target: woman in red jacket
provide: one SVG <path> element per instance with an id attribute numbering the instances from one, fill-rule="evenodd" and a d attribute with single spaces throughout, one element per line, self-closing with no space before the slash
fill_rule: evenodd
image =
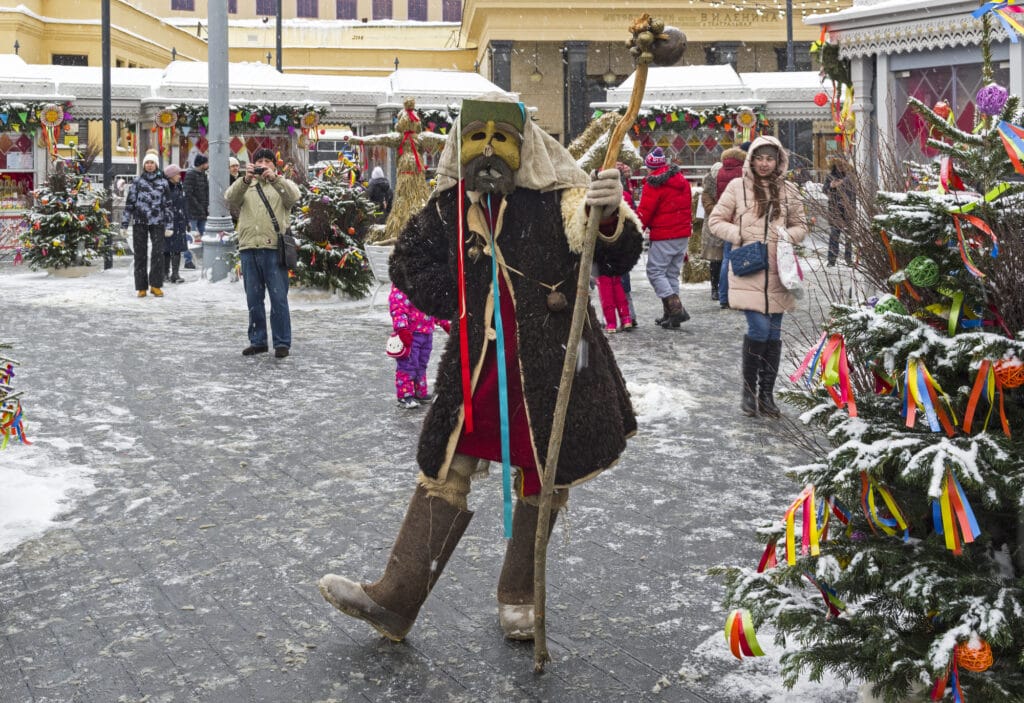
<path id="1" fill-rule="evenodd" d="M 679 298 L 680 274 L 687 251 L 691 229 L 691 187 L 677 166 L 669 164 L 662 149 L 657 147 L 646 156 L 645 163 L 650 172 L 645 181 L 638 208 L 640 219 L 650 233 L 650 245 L 646 270 L 649 281 L 663 304 L 664 315 L 655 322 L 664 328 L 677 328 L 690 318 Z"/>

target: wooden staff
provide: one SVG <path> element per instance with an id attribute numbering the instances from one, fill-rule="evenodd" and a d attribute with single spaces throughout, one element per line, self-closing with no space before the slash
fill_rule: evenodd
<path id="1" fill-rule="evenodd" d="M 580 340 L 589 300 L 589 280 L 600 222 L 604 215 L 603 208 L 590 208 L 584 247 L 580 257 L 580 264 L 573 315 L 553 418 L 546 460 L 541 478 L 540 503 L 535 541 L 534 582 L 534 672 L 542 674 L 546 662 L 550 660 L 546 639 L 546 558 L 554 480 L 559 457 L 569 399 L 574 378 Z M 685 39 L 682 32 L 644 14 L 635 20 L 629 29 L 633 34 L 629 51 L 637 58 L 633 87 L 627 110 L 613 130 L 601 170 L 614 168 L 624 136 L 637 117 L 644 95 L 649 64 L 670 65 L 678 61 L 685 49 Z"/>

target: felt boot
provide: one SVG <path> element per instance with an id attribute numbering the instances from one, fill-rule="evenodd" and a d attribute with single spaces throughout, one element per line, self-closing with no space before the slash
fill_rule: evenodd
<path id="1" fill-rule="evenodd" d="M 744 335 L 742 354 L 742 377 L 743 385 L 741 401 L 741 410 L 745 415 L 753 417 L 758 415 L 756 393 L 758 377 L 764 342 L 757 342 Z"/>
<path id="2" fill-rule="evenodd" d="M 328 574 L 319 580 L 319 591 L 329 603 L 347 615 L 364 620 L 389 639 L 396 642 L 403 640 L 413 624 L 419 611 L 471 520 L 472 512 L 458 509 L 443 499 L 429 496 L 422 486 L 417 485 L 382 577 L 373 584 L 360 584 L 338 575 Z"/>
<path id="3" fill-rule="evenodd" d="M 662 298 L 661 301 L 663 305 L 663 315 L 655 320 L 655 324 L 661 326 L 665 321 L 668 317 L 669 313 L 668 304 L 668 298 Z"/>
<path id="4" fill-rule="evenodd" d="M 508 543 L 497 591 L 499 621 L 506 638 L 514 640 L 534 640 L 534 571 L 535 539 L 539 512 L 539 508 L 518 500 L 513 513 L 512 538 Z M 553 530 L 558 510 L 552 510 L 549 522 L 548 538 Z"/>
<path id="5" fill-rule="evenodd" d="M 690 319 L 690 316 L 682 305 L 678 295 L 674 294 L 663 300 L 666 302 L 667 314 L 660 325 L 664 328 L 679 328 L 680 324 Z"/>
<path id="6" fill-rule="evenodd" d="M 781 356 L 781 340 L 769 340 L 765 342 L 758 373 L 758 409 L 760 414 L 767 417 L 777 418 L 781 416 L 781 411 L 774 402 L 773 392 Z"/>

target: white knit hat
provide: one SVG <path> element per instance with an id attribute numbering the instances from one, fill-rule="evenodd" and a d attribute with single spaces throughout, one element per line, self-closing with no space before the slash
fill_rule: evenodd
<path id="1" fill-rule="evenodd" d="M 148 162 L 152 162 L 158 166 L 159 166 L 159 158 L 155 152 L 149 151 L 145 156 L 143 160 L 143 166 Z"/>

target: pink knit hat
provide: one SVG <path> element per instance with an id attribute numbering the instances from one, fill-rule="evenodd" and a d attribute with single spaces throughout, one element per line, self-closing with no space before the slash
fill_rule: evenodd
<path id="1" fill-rule="evenodd" d="M 656 147 L 646 156 L 645 163 L 646 167 L 652 170 L 664 167 L 667 163 L 667 159 L 663 151 L 660 147 Z"/>
<path id="2" fill-rule="evenodd" d="M 176 175 L 180 175 L 183 171 L 180 166 L 174 164 L 170 164 L 164 168 L 164 175 L 169 179 Z"/>

